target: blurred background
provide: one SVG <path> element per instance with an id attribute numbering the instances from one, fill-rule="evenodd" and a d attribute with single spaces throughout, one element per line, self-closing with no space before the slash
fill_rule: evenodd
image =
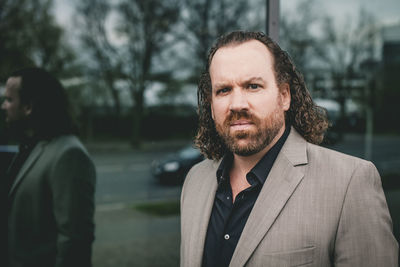
<path id="1" fill-rule="evenodd" d="M 192 142 L 197 126 L 196 103 L 197 80 L 204 67 L 207 53 L 214 40 L 223 33 L 238 29 L 267 31 L 267 0 L 83 0 L 0 0 L 0 94 L 4 93 L 5 82 L 9 73 L 18 68 L 35 65 L 46 68 L 60 79 L 67 90 L 81 131 L 81 137 L 95 161 L 98 176 L 96 198 L 96 238 L 93 250 L 94 267 L 119 266 L 179 266 L 179 196 L 184 175 L 191 166 L 202 159 L 198 151 L 192 148 Z M 394 224 L 395 236 L 400 237 L 400 0 L 291 0 L 281 0 L 275 15 L 279 18 L 279 43 L 292 57 L 303 74 L 315 101 L 327 109 L 332 126 L 323 145 L 372 161 L 379 169 Z M 12 139 L 4 129 L 4 114 L 0 113 L 1 174 L 5 172 L 8 154 L 16 152 Z"/>

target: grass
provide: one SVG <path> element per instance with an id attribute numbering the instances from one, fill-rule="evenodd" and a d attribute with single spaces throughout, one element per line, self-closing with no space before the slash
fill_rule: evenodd
<path id="1" fill-rule="evenodd" d="M 137 210 L 144 213 L 156 216 L 168 216 L 179 215 L 180 211 L 180 203 L 177 199 L 176 201 L 170 201 L 156 202 L 146 203 L 136 204 L 133 208 Z"/>

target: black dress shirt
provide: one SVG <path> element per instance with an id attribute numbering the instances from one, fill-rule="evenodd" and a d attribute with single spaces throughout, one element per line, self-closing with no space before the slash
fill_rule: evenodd
<path id="1" fill-rule="evenodd" d="M 229 174 L 232 165 L 233 157 L 232 153 L 225 155 L 217 171 L 217 176 L 218 186 L 210 219 L 206 236 L 202 266 L 211 267 L 219 267 L 228 266 L 248 218 L 264 183 L 278 155 L 290 132 L 290 126 L 287 126 L 284 133 L 274 146 L 268 151 L 246 176 L 246 178 L 250 186 L 237 195 L 233 204 L 232 199 L 232 193 Z"/>
<path id="2" fill-rule="evenodd" d="M 19 145 L 19 151 L 15 156 L 6 174 L 6 183 L 7 193 L 10 191 L 15 179 L 23 165 L 26 160 L 35 146 L 38 142 L 36 138 L 30 138 L 32 139 L 27 139 Z"/>

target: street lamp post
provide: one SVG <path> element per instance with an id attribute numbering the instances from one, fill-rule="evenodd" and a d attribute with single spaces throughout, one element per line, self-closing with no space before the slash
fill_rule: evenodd
<path id="1" fill-rule="evenodd" d="M 279 15 L 280 17 L 279 8 L 279 0 L 266 0 L 266 32 L 270 38 L 271 37 L 275 42 L 279 42 Z"/>
<path id="2" fill-rule="evenodd" d="M 366 121 L 365 144 L 364 158 L 368 160 L 372 160 L 372 155 L 373 151 L 372 147 L 373 141 L 373 128 L 374 128 L 373 124 L 374 120 L 373 107 L 373 92 L 375 91 L 376 81 L 376 77 L 378 69 L 379 64 L 375 60 L 371 59 L 368 59 L 361 63 L 361 69 L 365 74 L 364 97 L 364 106 Z"/>

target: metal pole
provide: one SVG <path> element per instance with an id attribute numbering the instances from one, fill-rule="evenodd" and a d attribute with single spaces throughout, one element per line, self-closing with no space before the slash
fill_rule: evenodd
<path id="1" fill-rule="evenodd" d="M 280 15 L 279 10 L 279 0 L 266 0 L 266 32 L 268 36 L 272 38 L 275 42 L 279 42 L 279 19 Z"/>

